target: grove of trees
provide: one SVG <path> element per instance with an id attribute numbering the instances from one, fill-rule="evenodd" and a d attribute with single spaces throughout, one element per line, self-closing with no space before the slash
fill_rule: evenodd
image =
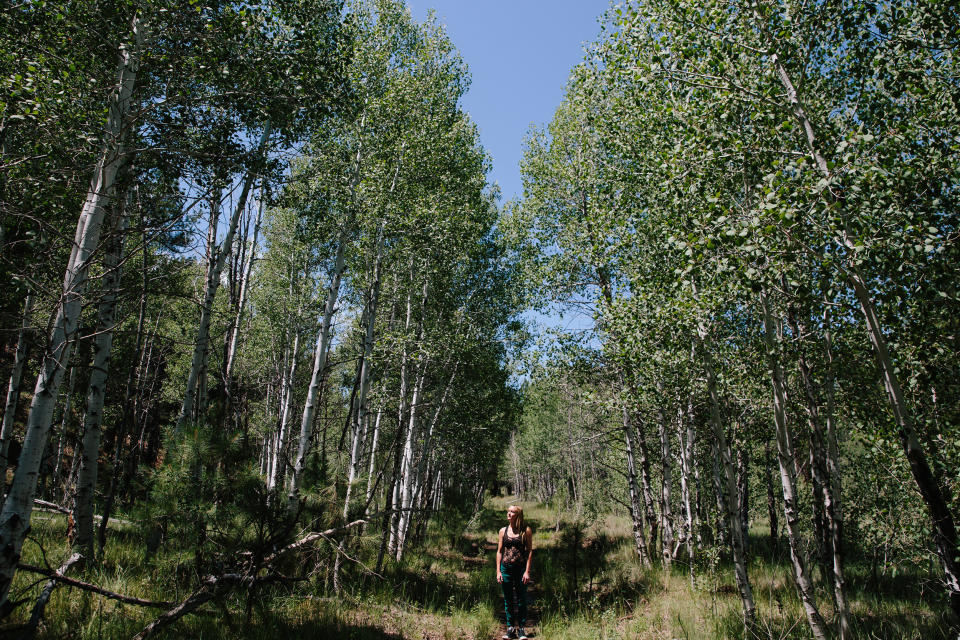
<path id="1" fill-rule="evenodd" d="M 606 17 L 602 35 L 570 77 L 566 97 L 547 128 L 530 133 L 523 165 L 526 195 L 504 224 L 523 246 L 524 270 L 536 299 L 591 314 L 592 327 L 561 350 L 557 363 L 530 382 L 523 426 L 513 448 L 518 488 L 537 500 L 556 498 L 579 512 L 597 501 L 581 485 L 587 478 L 624 487 L 618 499 L 633 519 L 637 555 L 642 563 L 685 563 L 693 577 L 708 548 L 720 547 L 732 563 L 746 628 L 757 625 L 757 605 L 751 582 L 751 521 L 767 520 L 773 545 L 784 527 L 795 586 L 813 638 L 853 637 L 846 569 L 849 548 L 877 562 L 918 567 L 936 581 L 940 609 L 960 617 L 960 558 L 956 525 L 960 477 L 957 362 L 960 87 L 957 63 L 957 7 L 944 3 L 644 1 L 615 6 Z M 587 398 L 589 420 L 568 417 Z M 617 442 L 620 462 L 610 471 L 610 444 Z M 544 467 L 544 445 L 557 461 Z"/>
<path id="2" fill-rule="evenodd" d="M 26 604 L 15 581 L 35 507 L 69 511 L 73 563 L 95 566 L 111 536 L 111 517 L 136 519 L 145 563 L 166 547 L 185 550 L 197 579 L 194 597 L 142 630 L 145 638 L 224 589 L 282 580 L 274 564 L 330 532 L 381 531 L 378 563 L 401 560 L 441 509 L 475 509 L 505 447 L 518 399 L 508 383 L 506 355 L 516 296 L 508 248 L 497 232 L 497 193 L 486 181 L 489 164 L 475 126 L 458 105 L 470 82 L 466 65 L 434 19 L 419 25 L 397 0 L 301 0 L 265 3 L 113 0 L 77 3 L 7 3 L 2 14 L 3 90 L 0 175 L 0 311 L 8 386 L 0 446 L 5 495 L 0 521 L 0 618 Z M 357 571 L 344 536 L 326 575 L 334 590 Z M 490 447 L 490 457 L 470 455 Z"/>
<path id="3" fill-rule="evenodd" d="M 34 637 L 56 584 L 154 612 L 132 637 L 147 638 L 191 614 L 230 616 L 228 593 L 250 622 L 260 594 L 274 588 L 296 597 L 307 580 L 316 593 L 338 597 L 371 579 L 400 581 L 411 554 L 445 526 L 477 531 L 491 489 L 546 506 L 582 527 L 611 514 L 630 518 L 630 561 L 650 576 L 681 574 L 695 589 L 719 564 L 729 573 L 741 637 L 781 637 L 766 629 L 756 576 L 761 557 L 783 558 L 805 624 L 802 637 L 852 639 L 863 633 L 863 596 L 898 571 L 919 579 L 944 628 L 956 629 L 960 615 L 960 73 L 960 8 L 946 1 L 630 0 L 612 5 L 549 124 L 524 140 L 523 197 L 503 205 L 476 127 L 460 103 L 471 82 L 467 65 L 435 16 L 417 23 L 402 0 L 95 0 L 68 2 L 4 2 L 0 29 L 0 374 L 7 385 L 0 438 L 0 631 Z M 545 353 L 533 351 L 524 311 L 587 317 L 577 336 L 558 331 Z M 148 600 L 104 585 L 110 569 L 154 568 L 148 580 L 171 588 L 162 600 Z M 52 512 L 65 522 L 66 557 L 49 557 L 33 526 Z M 590 544 L 570 535 L 571 558 Z"/>

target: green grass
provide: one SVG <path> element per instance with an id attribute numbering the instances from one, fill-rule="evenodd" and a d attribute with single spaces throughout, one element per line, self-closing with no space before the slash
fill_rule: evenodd
<path id="1" fill-rule="evenodd" d="M 598 522 L 575 525 L 544 505 L 524 504 L 525 516 L 536 532 L 534 604 L 532 614 L 542 637 L 557 640 L 761 638 L 787 640 L 811 637 L 796 595 L 785 548 L 771 548 L 761 527 L 751 533 L 752 562 L 749 569 L 758 609 L 758 625 L 745 636 L 732 571 L 718 554 L 705 553 L 696 566 L 692 583 L 688 564 L 677 563 L 670 569 L 640 567 L 633 550 L 630 522 L 610 515 Z M 460 522 L 429 529 L 424 545 L 411 549 L 404 564 L 388 564 L 379 580 L 348 564 L 344 571 L 344 593 L 337 599 L 328 592 L 324 568 L 331 550 L 318 550 L 319 571 L 296 585 L 265 588 L 252 601 L 248 620 L 246 594 L 234 593 L 221 602 L 206 604 L 203 615 L 188 616 L 163 633 L 164 637 L 263 639 L 281 636 L 350 638 L 359 640 L 488 639 L 499 635 L 503 615 L 493 564 L 497 529 L 504 524 L 508 498 L 493 498 L 466 531 Z M 952 638 L 940 592 L 925 576 L 903 573 L 877 581 L 867 566 L 852 559 L 847 571 L 855 637 L 880 640 Z M 186 597 L 197 583 L 192 556 L 168 541 L 151 565 L 144 564 L 142 534 L 136 525 L 113 527 L 103 562 L 71 574 L 114 591 L 147 599 L 177 601 Z M 39 638 L 75 639 L 130 638 L 160 612 L 119 603 L 100 596 L 61 586 L 54 591 Z M 64 517 L 39 513 L 24 552 L 24 563 L 57 566 L 67 555 Z M 28 619 L 31 605 L 45 580 L 20 571 L 12 592 L 26 601 L 4 625 L 22 624 Z M 369 534 L 352 551 L 368 566 L 374 563 L 379 539 Z M 821 585 L 817 594 L 824 616 L 832 620 L 829 594 Z"/>

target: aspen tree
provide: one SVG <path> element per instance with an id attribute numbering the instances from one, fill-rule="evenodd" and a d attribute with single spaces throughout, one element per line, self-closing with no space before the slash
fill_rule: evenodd
<path id="1" fill-rule="evenodd" d="M 108 101 L 109 111 L 101 149 L 77 226 L 73 248 L 65 273 L 61 299 L 56 309 L 31 404 L 26 433 L 18 467 L 0 514 L 0 609 L 6 608 L 8 594 L 24 540 L 28 532 L 41 457 L 46 446 L 54 405 L 66 364 L 70 359 L 91 257 L 97 248 L 106 210 L 118 171 L 125 160 L 124 138 L 133 106 L 133 93 L 136 86 L 140 51 L 147 37 L 148 27 L 137 13 L 129 23 L 132 43 L 125 41 L 119 50 L 118 82 Z"/>

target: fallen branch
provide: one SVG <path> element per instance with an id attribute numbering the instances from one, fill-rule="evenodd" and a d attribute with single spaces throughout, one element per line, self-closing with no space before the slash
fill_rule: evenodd
<path id="1" fill-rule="evenodd" d="M 37 507 L 41 507 L 51 511 L 53 511 L 69 515 L 71 512 L 70 510 L 58 504 L 51 502 L 39 499 L 34 499 L 34 505 Z"/>
<path id="2" fill-rule="evenodd" d="M 329 539 L 329 536 L 344 532 L 354 527 L 365 524 L 369 521 L 360 519 L 340 527 L 334 528 L 321 532 L 313 532 L 273 553 L 264 560 L 264 564 L 268 564 L 287 554 L 309 545 L 321 539 Z"/>
<path id="3" fill-rule="evenodd" d="M 54 589 L 57 583 L 57 579 L 50 579 L 42 590 L 40 595 L 37 599 L 32 611 L 30 619 L 26 626 L 22 637 L 29 639 L 34 638 L 47 605 Z M 82 561 L 82 556 L 78 553 L 74 553 L 56 570 L 55 575 L 62 578 L 67 571 L 76 563 Z"/>
<path id="4" fill-rule="evenodd" d="M 249 575 L 235 574 L 225 574 L 218 576 L 208 576 L 203 580 L 202 586 L 183 601 L 162 614 L 148 625 L 130 640 L 144 640 L 186 615 L 194 613 L 197 608 L 238 585 L 252 586 L 272 582 L 283 582 L 291 580 L 285 576 L 278 574 L 257 578 Z"/>
<path id="5" fill-rule="evenodd" d="M 34 499 L 34 506 L 36 510 L 58 513 L 66 515 L 72 515 L 72 510 L 55 503 L 39 499 Z M 131 526 L 135 524 L 135 521 L 114 518 L 110 518 L 112 522 Z M 94 520 L 99 521 L 103 519 L 103 516 L 95 514 L 93 516 Z"/>
<path id="6" fill-rule="evenodd" d="M 150 601 L 110 591 L 99 586 L 62 575 L 57 571 L 22 563 L 18 565 L 18 570 L 25 571 L 49 577 L 53 581 L 61 582 L 70 586 L 95 593 L 114 600 L 139 606 L 158 608 L 170 608 L 175 603 L 162 601 Z"/>
<path id="7" fill-rule="evenodd" d="M 202 586 L 182 602 L 174 606 L 150 623 L 140 632 L 131 639 L 133 640 L 144 640 L 184 616 L 189 614 L 203 604 L 214 598 L 218 591 L 234 583 L 241 581 L 243 577 L 238 574 L 228 574 L 221 576 L 209 576 L 203 580 Z"/>

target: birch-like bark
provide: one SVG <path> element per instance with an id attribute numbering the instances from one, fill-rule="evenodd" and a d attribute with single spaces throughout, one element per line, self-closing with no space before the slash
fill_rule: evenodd
<path id="1" fill-rule="evenodd" d="M 764 472 L 767 489 L 767 502 L 769 525 L 770 539 L 772 548 L 776 549 L 779 543 L 779 529 L 775 491 L 774 490 L 771 470 L 772 464 L 772 455 L 769 439 L 765 444 Z"/>
<path id="2" fill-rule="evenodd" d="M 658 520 L 653 493 L 650 469 L 650 458 L 645 435 L 641 429 L 642 423 L 637 414 L 633 414 L 633 419 L 635 452 L 638 459 L 641 485 L 641 493 L 645 509 L 645 518 L 649 528 L 648 547 L 649 552 L 653 555 L 658 539 Z"/>
<path id="3" fill-rule="evenodd" d="M 359 473 L 359 469 L 363 427 L 367 418 L 368 408 L 367 398 L 369 390 L 370 376 L 375 335 L 374 333 L 376 321 L 381 280 L 382 262 L 380 230 L 377 234 L 373 281 L 370 288 L 365 316 L 365 329 L 359 376 L 359 383 L 355 409 L 353 413 L 353 427 L 354 435 L 351 448 L 351 453 L 343 515 L 345 519 L 348 515 L 353 483 Z"/>
<path id="4" fill-rule="evenodd" d="M 82 450 L 75 502 L 74 518 L 76 523 L 76 535 L 73 545 L 87 558 L 93 559 L 94 523 L 94 496 L 97 483 L 102 417 L 108 371 L 116 320 L 117 296 L 120 280 L 120 261 L 127 222 L 127 208 L 122 205 L 117 226 L 118 237 L 104 257 L 103 295 L 101 299 L 94 343 L 94 358 L 88 386 L 85 411 L 82 423 Z"/>
<path id="5" fill-rule="evenodd" d="M 401 481 L 400 502 L 402 510 L 398 521 L 395 558 L 398 562 L 402 561 L 405 550 L 406 539 L 412 514 L 410 510 L 412 504 L 414 476 L 414 446 L 419 437 L 417 414 L 424 384 L 428 360 L 422 357 L 419 363 L 409 410 L 409 420 L 407 428 L 407 439 L 404 451 L 404 470 L 401 474 Z M 420 453 L 425 456 L 425 451 Z"/>
<path id="6" fill-rule="evenodd" d="M 852 637 L 849 616 L 849 606 L 846 600 L 844 569 L 843 516 L 841 501 L 842 484 L 839 463 L 840 458 L 835 421 L 835 374 L 833 358 L 832 329 L 830 305 L 825 304 L 822 319 L 824 335 L 824 348 L 826 364 L 826 399 L 824 420 L 826 429 L 826 446 L 825 450 L 828 481 L 831 499 L 831 504 L 827 511 L 830 529 L 833 570 L 833 589 L 839 624 L 840 640 L 846 640 Z"/>
<path id="7" fill-rule="evenodd" d="M 401 506 L 394 539 L 391 546 L 398 562 L 402 560 L 406 535 L 411 515 L 409 510 L 411 505 L 413 476 L 414 446 L 420 435 L 417 429 L 417 414 L 429 360 L 425 354 L 421 353 L 418 359 L 414 380 L 412 396 L 409 406 L 409 416 L 406 432 L 406 440 L 403 451 L 402 464 L 398 487 L 396 502 Z M 425 280 L 422 288 L 415 344 L 422 345 L 428 284 Z"/>
<path id="8" fill-rule="evenodd" d="M 320 328 L 314 351 L 313 366 L 310 382 L 302 416 L 297 453 L 288 484 L 288 514 L 292 519 L 298 511 L 300 504 L 300 491 L 308 453 L 321 386 L 325 371 L 327 358 L 330 346 L 331 326 L 341 286 L 341 281 L 345 268 L 346 247 L 349 243 L 352 222 L 352 218 L 345 221 L 340 235 Z"/>
<path id="9" fill-rule="evenodd" d="M 289 364 L 282 379 L 280 417 L 279 425 L 276 436 L 272 439 L 271 454 L 269 461 L 268 489 L 273 490 L 283 485 L 286 472 L 286 453 L 288 449 L 289 429 L 289 420 L 293 405 L 293 383 L 299 358 L 301 332 L 298 326 L 295 332 Z"/>
<path id="10" fill-rule="evenodd" d="M 924 450 L 916 434 L 912 415 L 906 405 L 896 368 L 889 353 L 885 336 L 865 284 L 857 278 L 853 282 L 855 292 L 867 321 L 868 333 L 880 364 L 885 386 L 899 431 L 902 446 L 919 490 L 926 503 L 934 524 L 934 540 L 944 573 L 944 580 L 954 615 L 960 618 L 960 551 L 955 522 L 944 495 L 930 467 Z"/>
<path id="11" fill-rule="evenodd" d="M 749 554 L 749 466 L 750 462 L 746 439 L 742 434 L 743 425 L 737 424 L 738 437 L 736 439 L 736 465 L 737 487 L 737 504 L 739 509 L 745 553 Z"/>
<path id="12" fill-rule="evenodd" d="M 330 337 L 331 324 L 340 290 L 341 279 L 345 269 L 345 255 L 352 231 L 353 219 L 352 213 L 344 222 L 340 235 L 321 325 L 314 352 L 314 360 L 312 373 L 301 421 L 301 426 L 297 453 L 288 484 L 287 509 L 289 518 L 295 517 L 300 507 L 300 493 L 317 405 L 319 400 L 321 384 L 325 373 L 327 356 L 330 348 Z M 361 140 L 356 153 L 349 186 L 354 198 L 356 198 L 356 187 L 359 182 L 360 168 L 363 156 L 363 145 Z M 366 119 L 365 111 L 359 120 L 359 128 L 362 132 Z"/>
<path id="13" fill-rule="evenodd" d="M 408 351 L 405 339 L 401 352 L 400 369 L 399 375 L 400 379 L 398 401 L 397 433 L 394 448 L 394 461 L 390 485 L 387 494 L 387 510 L 391 512 L 388 525 L 384 530 L 377 565 L 378 571 L 382 564 L 383 557 L 387 548 L 395 554 L 396 531 L 399 520 L 399 514 L 391 511 L 399 502 L 400 479 L 402 472 L 403 458 L 406 436 L 404 431 L 407 394 L 408 388 Z M 412 318 L 412 287 L 407 292 L 405 321 L 403 336 L 408 335 Z M 414 263 L 412 258 L 409 267 L 411 283 L 413 279 Z"/>
<path id="14" fill-rule="evenodd" d="M 413 502 L 419 504 L 423 487 L 427 484 L 426 479 L 431 477 L 430 471 L 424 467 L 431 462 L 431 457 L 434 452 L 432 442 L 435 431 L 448 400 L 449 394 L 457 375 L 460 362 L 456 361 L 453 365 L 450 375 L 445 385 L 439 401 L 434 411 L 427 430 L 421 450 L 420 460 L 415 478 L 415 496 Z"/>
<path id="15" fill-rule="evenodd" d="M 286 453 L 288 449 L 289 422 L 293 401 L 293 381 L 299 358 L 299 346 L 301 335 L 300 322 L 293 319 L 301 316 L 304 298 L 299 295 L 296 313 L 292 315 L 287 305 L 294 299 L 294 285 L 299 279 L 299 273 L 295 264 L 295 251 L 292 249 L 289 261 L 288 280 L 288 291 L 285 306 L 286 313 L 285 320 L 287 328 L 294 327 L 294 339 L 292 350 L 285 336 L 282 352 L 282 359 L 277 368 L 280 373 L 276 432 L 265 437 L 264 456 L 266 470 L 265 474 L 267 488 L 272 491 L 285 486 L 286 460 Z"/>
<path id="16" fill-rule="evenodd" d="M 837 493 L 839 478 L 834 479 L 831 474 L 839 472 L 836 459 L 833 454 L 836 449 L 836 443 L 828 444 L 829 435 L 824 432 L 824 420 L 832 421 L 832 407 L 827 408 L 827 417 L 821 413 L 822 400 L 812 378 L 812 373 L 802 345 L 799 347 L 798 366 L 805 393 L 806 408 L 812 434 L 810 451 L 811 459 L 811 472 L 814 478 L 815 498 L 820 504 L 824 520 L 824 545 L 826 554 L 824 572 L 831 584 L 841 640 L 850 638 L 849 609 L 846 599 L 842 551 L 842 514 Z M 794 309 L 788 308 L 788 319 L 794 334 L 799 339 L 806 334 L 806 327 L 796 316 Z M 828 346 L 830 341 L 829 330 L 829 306 L 825 310 L 824 326 Z M 828 363 L 828 369 L 832 370 L 831 354 L 828 347 L 825 353 Z M 833 386 L 832 373 L 828 372 L 828 385 Z"/>
<path id="17" fill-rule="evenodd" d="M 215 254 L 210 256 L 210 263 L 207 273 L 201 311 L 192 359 L 180 412 L 174 430 L 175 440 L 185 426 L 195 421 L 197 417 L 198 394 L 203 396 L 202 389 L 198 390 L 198 384 L 209 355 L 209 334 L 213 310 L 213 302 L 220 284 L 220 277 L 226 261 L 232 250 L 234 236 L 256 176 L 254 171 L 251 167 L 244 177 L 241 192 L 230 220 L 226 234 Z M 271 127 L 269 122 L 264 125 L 258 148 L 261 154 L 266 152 Z"/>
<path id="18" fill-rule="evenodd" d="M 661 558 L 664 566 L 669 567 L 673 559 L 672 549 L 674 542 L 674 536 L 672 518 L 671 494 L 672 484 L 672 463 L 670 441 L 670 431 L 668 425 L 667 412 L 661 408 L 659 412 L 659 431 L 661 462 L 661 487 L 660 504 L 661 536 Z"/>
<path id="19" fill-rule="evenodd" d="M 240 331 L 247 298 L 252 267 L 256 257 L 257 245 L 264 207 L 264 198 L 262 192 L 254 224 L 253 236 L 249 254 L 245 262 L 241 279 L 238 307 L 231 328 L 229 343 L 224 371 L 224 384 L 229 394 L 233 366 L 235 359 Z"/>
<path id="20" fill-rule="evenodd" d="M 799 513 L 796 490 L 795 455 L 792 433 L 786 421 L 787 402 L 786 387 L 775 340 L 776 333 L 768 299 L 765 292 L 761 290 L 760 297 L 764 326 L 764 339 L 771 376 L 778 457 L 784 502 L 784 512 L 795 581 L 811 631 L 817 640 L 825 640 L 827 636 L 826 625 L 817 607 L 812 582 L 806 570 L 801 551 L 798 527 L 799 523 Z"/>
<path id="21" fill-rule="evenodd" d="M 680 407 L 678 421 L 678 438 L 681 448 L 680 462 L 681 466 L 680 488 L 684 512 L 684 539 L 690 571 L 691 581 L 694 581 L 694 562 L 695 556 L 694 547 L 695 513 L 692 507 L 691 494 L 691 486 L 692 468 L 695 463 L 693 458 L 695 442 L 695 429 L 693 409 L 693 398 L 692 393 L 688 399 L 687 408 Z"/>
<path id="22" fill-rule="evenodd" d="M 886 336 L 880 322 L 869 286 L 861 273 L 857 259 L 858 249 L 845 228 L 839 232 L 837 240 L 849 252 L 846 273 L 865 318 L 868 336 L 880 366 L 886 392 L 899 432 L 902 447 L 921 495 L 926 503 L 933 522 L 934 540 L 944 573 L 944 581 L 954 615 L 960 618 L 960 551 L 955 520 L 943 492 L 931 470 L 925 451 L 917 438 L 913 416 L 904 398 L 897 369 L 889 352 Z M 815 129 L 800 101 L 795 85 L 775 49 L 769 59 L 784 89 L 793 116 L 804 132 L 807 148 L 819 172 L 827 179 L 833 177 L 828 162 L 820 150 Z M 765 33 L 771 45 L 775 42 L 769 33 Z M 756 11 L 759 21 L 763 24 L 762 16 Z"/>
<path id="23" fill-rule="evenodd" d="M 373 423 L 373 429 L 369 454 L 367 478 L 365 497 L 365 505 L 369 507 L 374 489 L 374 478 L 375 464 L 379 438 L 381 421 L 384 412 L 382 403 L 378 406 L 376 416 Z"/>
<path id="24" fill-rule="evenodd" d="M 630 501 L 629 505 L 636 551 L 643 566 L 650 566 L 650 552 L 643 529 L 643 512 L 637 480 L 636 466 L 634 452 L 634 432 L 628 408 L 625 403 L 621 410 L 622 423 L 626 447 L 627 469 L 627 477 Z"/>
<path id="25" fill-rule="evenodd" d="M 627 434 L 627 445 L 630 452 L 629 457 L 639 457 L 640 479 L 645 512 L 644 520 L 648 523 L 650 530 L 649 544 L 644 544 L 648 557 L 652 558 L 651 554 L 656 546 L 657 538 L 657 519 L 651 484 L 649 466 L 649 456 L 644 433 L 640 429 L 640 421 L 635 425 L 631 425 L 636 428 L 631 442 L 631 434 Z M 602 295 L 608 306 L 613 307 L 614 299 L 610 278 L 606 267 L 597 267 L 597 273 Z M 622 370 L 618 372 L 620 386 L 632 395 L 637 396 L 636 390 L 628 382 Z M 582 212 L 587 216 L 586 195 L 583 191 Z M 629 410 L 625 418 L 630 418 Z M 593 231 L 591 226 L 591 236 Z"/>
<path id="26" fill-rule="evenodd" d="M 284 346 L 281 361 L 278 368 L 280 372 L 279 393 L 279 399 L 275 421 L 276 429 L 265 438 L 266 476 L 265 474 L 267 488 L 272 491 L 276 487 L 277 465 L 277 443 L 281 436 L 282 426 L 285 405 L 290 355 L 290 346 Z"/>
<path id="27" fill-rule="evenodd" d="M 7 393 L 2 425 L 0 432 L 0 484 L 5 484 L 6 472 L 8 461 L 9 447 L 13 434 L 14 421 L 20 394 L 20 387 L 24 366 L 27 359 L 27 345 L 32 319 L 34 303 L 34 297 L 32 291 L 26 296 L 21 327 L 18 337 Z"/>
<path id="28" fill-rule="evenodd" d="M 710 402 L 711 416 L 710 422 L 717 454 L 713 459 L 718 468 L 715 475 L 719 485 L 718 501 L 721 511 L 721 515 L 727 523 L 730 536 L 736 581 L 742 602 L 744 623 L 748 627 L 752 626 L 755 619 L 756 607 L 748 575 L 742 526 L 737 501 L 736 475 L 721 417 L 720 404 L 714 364 L 711 351 L 709 334 L 702 323 L 698 323 L 697 333 Z"/>
<path id="29" fill-rule="evenodd" d="M 77 368 L 77 364 L 75 361 L 69 368 L 68 384 L 60 414 L 60 424 L 57 448 L 54 457 L 54 468 L 52 472 L 52 487 L 50 493 L 54 495 L 59 481 L 64 448 L 70 423 L 72 401 L 75 387 Z M 40 491 L 42 495 L 46 488 L 46 476 L 41 472 L 41 482 Z"/>
<path id="30" fill-rule="evenodd" d="M 120 47 L 117 84 L 110 101 L 104 139 L 80 216 L 70 257 L 66 268 L 61 298 L 54 312 L 49 341 L 43 356 L 30 410 L 19 464 L 0 516 L 0 610 L 6 607 L 8 594 L 20 557 L 22 546 L 30 526 L 30 520 L 40 464 L 48 439 L 54 407 L 66 364 L 69 360 L 81 309 L 82 296 L 85 291 L 90 260 L 97 248 L 105 213 L 118 170 L 125 159 L 123 140 L 132 109 L 131 103 L 139 66 L 138 49 L 143 44 L 147 30 L 137 13 L 129 24 L 134 46 L 125 43 Z"/>

